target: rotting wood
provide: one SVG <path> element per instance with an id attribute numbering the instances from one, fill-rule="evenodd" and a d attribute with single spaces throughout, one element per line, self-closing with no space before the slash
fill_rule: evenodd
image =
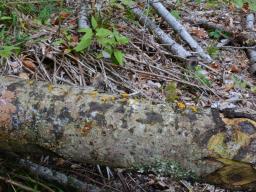
<path id="1" fill-rule="evenodd" d="M 246 116 L 240 111 L 238 116 L 230 119 L 226 112 L 220 113 L 215 109 L 205 109 L 194 112 L 187 110 L 181 111 L 168 104 L 160 104 L 154 105 L 146 101 L 133 99 L 123 96 L 119 97 L 95 92 L 92 88 L 84 89 L 61 85 L 54 85 L 43 82 L 26 81 L 12 78 L 0 77 L 0 148 L 13 151 L 22 149 L 31 151 L 29 145 L 36 146 L 52 151 L 63 157 L 81 162 L 104 164 L 115 167 L 130 167 L 141 164 L 152 164 L 157 161 L 176 161 L 184 168 L 192 171 L 199 176 L 205 176 L 226 167 L 224 159 L 241 161 L 252 164 L 256 164 L 256 123 L 254 119 L 256 112 L 252 110 L 247 112 L 252 116 Z M 225 177 L 231 177 L 230 172 L 226 172 Z M 253 184 L 251 180 L 244 184 Z"/>

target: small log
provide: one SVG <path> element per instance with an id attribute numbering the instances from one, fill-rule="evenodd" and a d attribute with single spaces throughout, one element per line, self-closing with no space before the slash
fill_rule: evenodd
<path id="1" fill-rule="evenodd" d="M 0 148 L 12 151 L 25 151 L 32 152 L 32 148 L 36 146 L 52 151 L 63 157 L 77 161 L 98 164 L 104 164 L 115 167 L 130 167 L 143 164 L 153 164 L 157 161 L 169 161 L 178 162 L 184 169 L 192 171 L 199 176 L 207 175 L 226 167 L 224 159 L 234 160 L 249 163 L 256 163 L 256 123 L 254 119 L 256 112 L 252 110 L 247 110 L 245 115 L 241 110 L 232 112 L 228 111 L 219 112 L 215 109 L 204 109 L 196 112 L 189 109 L 180 110 L 169 104 L 152 104 L 148 101 L 136 100 L 122 96 L 115 96 L 97 93 L 91 88 L 82 89 L 65 85 L 54 85 L 44 82 L 36 82 L 4 77 L 0 77 Z"/>
<path id="2" fill-rule="evenodd" d="M 153 0 L 149 0 L 150 4 L 161 16 L 175 31 L 191 48 L 194 52 L 195 50 L 199 56 L 203 59 L 204 59 L 204 62 L 209 63 L 210 63 L 213 61 L 209 54 L 205 53 L 203 49 L 193 38 L 188 32 L 184 26 L 165 8 L 161 2 Z"/>
<path id="3" fill-rule="evenodd" d="M 248 49 L 247 52 L 250 62 L 251 66 L 250 67 L 250 72 L 255 75 L 256 75 L 256 48 L 252 49 Z M 254 30 L 255 17 L 253 13 L 246 15 L 246 26 L 247 30 L 251 31 L 252 32 L 256 35 L 256 32 Z"/>
<path id="4" fill-rule="evenodd" d="M 88 28 L 90 27 L 90 23 L 88 17 L 89 14 L 88 13 L 89 9 L 87 1 L 86 3 L 85 0 L 80 0 L 79 5 L 80 3 L 80 9 L 78 13 L 78 19 L 79 17 L 78 23 L 79 29 Z"/>
<path id="5" fill-rule="evenodd" d="M 172 53 L 179 57 L 184 58 L 191 56 L 191 53 L 185 50 L 185 48 L 179 44 L 168 35 L 161 29 L 152 21 L 146 16 L 144 14 L 142 10 L 136 7 L 132 8 L 131 9 L 134 15 L 138 18 L 139 22 L 146 26 L 147 28 L 153 32 L 156 37 L 157 38 L 158 38 L 161 43 L 165 45 Z"/>

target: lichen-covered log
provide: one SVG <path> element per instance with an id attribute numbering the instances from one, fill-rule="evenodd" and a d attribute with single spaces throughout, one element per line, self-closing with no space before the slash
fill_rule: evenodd
<path id="1" fill-rule="evenodd" d="M 217 110 L 209 109 L 199 110 L 195 112 L 188 110 L 181 111 L 168 104 L 152 104 L 146 101 L 130 99 L 125 96 L 114 96 L 103 94 L 99 94 L 91 88 L 83 89 L 61 85 L 53 85 L 43 82 L 26 81 L 12 78 L 0 77 L 0 148 L 14 150 L 18 147 L 27 146 L 31 144 L 50 150 L 66 158 L 70 158 L 77 161 L 104 164 L 116 167 L 129 167 L 140 164 L 149 164 L 158 161 L 174 161 L 179 163 L 183 168 L 191 170 L 200 176 L 210 174 L 219 173 L 219 168 L 228 166 L 223 159 L 237 160 L 252 164 L 256 163 L 256 124 L 255 119 L 256 115 L 252 110 L 246 113 L 227 110 L 220 114 Z"/>

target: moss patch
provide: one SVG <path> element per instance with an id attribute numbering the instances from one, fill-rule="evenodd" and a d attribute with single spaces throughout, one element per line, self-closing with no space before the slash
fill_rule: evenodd
<path id="1" fill-rule="evenodd" d="M 180 165 L 178 162 L 169 160 L 163 161 L 157 160 L 156 162 L 152 163 L 149 165 L 144 164 L 142 165 L 138 165 L 134 167 L 137 170 L 142 173 L 153 173 L 157 175 L 165 176 L 169 176 L 176 179 L 193 179 L 193 180 L 197 179 L 197 176 L 191 171 L 186 170 L 180 166 Z"/>

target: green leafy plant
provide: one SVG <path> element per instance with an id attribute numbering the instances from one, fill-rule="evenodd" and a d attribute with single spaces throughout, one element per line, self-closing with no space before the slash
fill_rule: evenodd
<path id="1" fill-rule="evenodd" d="M 176 10 L 172 10 L 171 13 L 175 18 L 179 20 L 180 18 L 181 20 L 180 11 Z"/>
<path id="2" fill-rule="evenodd" d="M 254 0 L 221 0 L 223 1 L 219 0 L 207 0 L 206 2 L 209 8 L 210 7 L 216 7 L 223 4 L 224 3 L 230 3 L 228 4 L 232 3 L 238 7 L 238 8 L 242 8 L 245 3 L 247 3 L 250 9 L 254 11 L 256 11 L 256 1 Z M 199 3 L 203 2 L 201 1 L 203 0 L 197 0 L 194 2 Z"/>
<path id="3" fill-rule="evenodd" d="M 219 49 L 215 46 L 209 46 L 208 48 L 207 46 L 207 51 L 209 55 L 213 58 L 216 58 L 217 57 L 219 53 Z"/>
<path id="4" fill-rule="evenodd" d="M 251 92 L 256 94 L 256 86 L 250 85 L 246 80 L 240 79 L 242 78 L 236 75 L 232 75 L 232 79 L 234 83 L 234 88 L 237 88 L 243 90 L 250 90 Z"/>
<path id="5" fill-rule="evenodd" d="M 235 5 L 239 8 L 242 8 L 245 3 L 248 3 L 250 9 L 254 11 L 256 11 L 256 1 L 254 0 L 232 0 Z"/>
<path id="6" fill-rule="evenodd" d="M 177 88 L 177 83 L 173 81 L 169 82 L 168 82 L 165 88 L 166 101 L 172 103 L 177 99 L 178 99 Z"/>
<path id="7" fill-rule="evenodd" d="M 204 72 L 204 70 L 200 67 L 202 66 L 197 65 L 195 68 L 195 76 L 199 81 L 205 85 L 210 86 L 211 84 L 211 83 L 208 77 Z"/>
<path id="8" fill-rule="evenodd" d="M 47 6 L 45 7 L 39 12 L 38 17 L 39 21 L 43 24 L 47 24 L 48 21 L 53 11 L 53 7 L 51 6 Z"/>
<path id="9" fill-rule="evenodd" d="M 256 86 L 252 86 L 254 87 L 251 87 L 251 91 L 256 94 Z"/>
<path id="10" fill-rule="evenodd" d="M 217 39 L 223 38 L 227 38 L 231 35 L 229 33 L 221 31 L 221 30 L 216 29 L 214 30 L 209 32 L 209 36 L 212 38 Z"/>
<path id="11" fill-rule="evenodd" d="M 132 0 L 120 0 L 122 1 L 118 0 L 110 0 L 109 2 L 110 6 L 123 4 L 124 5 L 130 6 L 131 5 L 136 1 Z"/>
<path id="12" fill-rule="evenodd" d="M 7 58 L 8 58 L 14 53 L 18 52 L 20 49 L 19 47 L 15 46 L 4 46 L 0 47 L 0 57 Z"/>
<path id="13" fill-rule="evenodd" d="M 215 31 L 211 31 L 209 34 L 209 36 L 215 39 L 219 39 L 222 35 L 221 36 L 221 31 L 219 30 L 213 30 Z"/>
<path id="14" fill-rule="evenodd" d="M 118 49 L 118 46 L 127 44 L 129 42 L 127 37 L 124 36 L 114 29 L 110 30 L 104 27 L 101 27 L 95 18 L 96 17 L 91 17 L 91 24 L 92 28 L 81 29 L 80 32 L 81 32 L 85 33 L 78 44 L 74 49 L 77 52 L 81 52 L 90 47 L 93 41 L 96 40 L 96 42 L 100 45 L 102 49 L 100 57 L 111 57 L 115 62 L 119 64 L 123 64 L 123 60 L 124 54 L 121 50 Z"/>
<path id="15" fill-rule="evenodd" d="M 235 74 L 234 76 L 233 74 L 232 79 L 234 83 L 234 87 L 237 88 L 239 88 L 245 90 L 248 85 L 248 83 L 244 80 L 243 80 L 237 76 Z"/>
<path id="16" fill-rule="evenodd" d="M 134 167 L 138 172 L 145 173 L 153 173 L 157 175 L 166 176 L 170 176 L 177 179 L 197 179 L 197 176 L 191 171 L 186 170 L 183 168 L 181 166 L 178 162 L 169 160 L 168 161 L 156 160 L 153 164 L 149 165 L 138 165 Z"/>

